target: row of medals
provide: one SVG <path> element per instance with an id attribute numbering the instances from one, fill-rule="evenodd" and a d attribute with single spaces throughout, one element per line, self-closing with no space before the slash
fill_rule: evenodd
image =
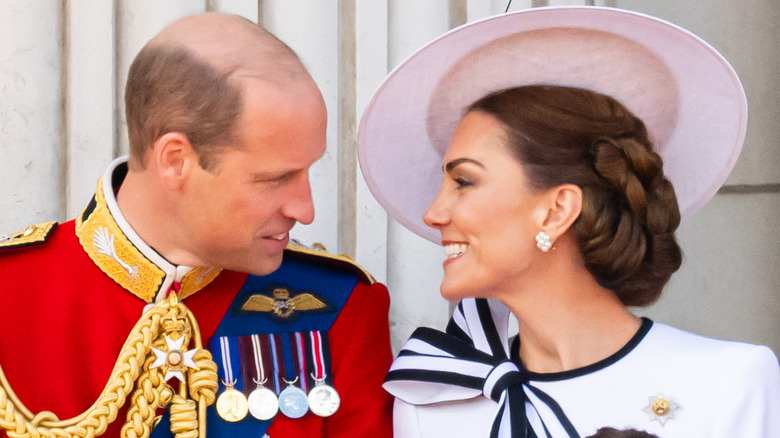
<path id="1" fill-rule="evenodd" d="M 258 387 L 252 391 L 248 397 L 228 384 L 225 385 L 226 389 L 218 398 L 216 404 L 216 411 L 222 419 L 231 422 L 242 421 L 248 413 L 258 420 L 266 421 L 275 417 L 280 410 L 287 417 L 295 419 L 302 417 L 309 411 L 321 417 L 328 417 L 334 414 L 340 405 L 340 397 L 334 387 L 324 383 L 324 379 L 315 379 L 315 385 L 307 394 L 301 389 L 294 385 L 298 378 L 291 382 L 286 381 L 288 385 L 277 397 L 275 393 L 258 382 Z"/>

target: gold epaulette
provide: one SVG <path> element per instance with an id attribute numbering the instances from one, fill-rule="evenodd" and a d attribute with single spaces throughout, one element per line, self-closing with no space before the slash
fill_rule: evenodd
<path id="1" fill-rule="evenodd" d="M 57 226 L 59 222 L 48 222 L 35 225 L 31 225 L 20 231 L 12 234 L 9 236 L 0 236 L 0 250 L 14 248 L 19 248 L 33 245 L 45 242 L 52 232 Z"/>
<path id="2" fill-rule="evenodd" d="M 321 244 L 315 243 L 312 248 L 307 247 L 296 243 L 289 243 L 286 249 L 287 253 L 301 255 L 307 258 L 318 259 L 332 265 L 340 266 L 349 270 L 358 275 L 361 279 L 369 284 L 373 284 L 375 280 L 371 274 L 353 260 L 349 255 L 343 254 L 333 254 L 326 251 L 325 247 Z"/>

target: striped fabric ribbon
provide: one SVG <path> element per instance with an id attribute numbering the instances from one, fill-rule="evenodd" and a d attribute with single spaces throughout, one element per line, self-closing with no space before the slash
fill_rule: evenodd
<path id="1" fill-rule="evenodd" d="M 448 401 L 464 400 L 480 396 L 489 398 L 499 404 L 490 433 L 490 438 L 523 438 L 543 436 L 557 436 L 580 437 L 560 406 L 549 395 L 529 384 L 526 373 L 509 359 L 508 326 L 509 310 L 501 303 L 494 300 L 468 298 L 459 303 L 445 332 L 423 327 L 414 332 L 393 363 L 383 386 L 389 392 L 403 401 L 415 405 L 422 405 Z M 550 429 L 543 419 L 555 418 L 557 424 Z"/>
<path id="2" fill-rule="evenodd" d="M 240 366 L 240 364 L 234 364 L 231 354 L 231 349 L 235 352 L 238 350 L 237 345 L 231 347 L 231 343 L 235 343 L 235 339 L 232 340 L 228 337 L 219 337 L 219 339 L 221 350 L 222 368 L 223 372 L 222 381 L 226 387 L 233 387 L 237 382 L 235 370 L 236 365 Z"/>
<path id="3" fill-rule="evenodd" d="M 324 380 L 327 376 L 326 363 L 323 345 L 323 337 L 320 331 L 311 331 L 309 334 L 309 338 L 312 346 L 311 350 L 312 370 L 312 376 L 315 381 L 320 380 Z"/>

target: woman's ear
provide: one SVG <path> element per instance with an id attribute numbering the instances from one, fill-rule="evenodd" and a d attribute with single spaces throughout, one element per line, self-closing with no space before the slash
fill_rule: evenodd
<path id="1" fill-rule="evenodd" d="M 155 161 L 160 180 L 166 189 L 178 190 L 181 186 L 186 178 L 187 173 L 189 173 L 193 159 L 197 165 L 197 156 L 186 136 L 178 132 L 169 132 L 158 138 L 155 142 L 152 149 L 153 157 Z"/>
<path id="2" fill-rule="evenodd" d="M 562 235 L 569 229 L 579 216 L 582 210 L 582 191 L 579 186 L 572 184 L 564 184 L 548 190 L 546 198 L 548 207 L 547 216 L 544 221 L 543 226 L 544 231 L 550 236 L 550 240 L 554 242 L 558 237 Z"/>

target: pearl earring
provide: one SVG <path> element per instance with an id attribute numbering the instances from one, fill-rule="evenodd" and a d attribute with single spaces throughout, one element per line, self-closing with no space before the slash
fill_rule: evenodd
<path id="1" fill-rule="evenodd" d="M 535 239 L 537 243 L 537 247 L 543 252 L 548 252 L 552 246 L 552 242 L 550 240 L 550 236 L 543 231 L 541 231 L 536 235 Z"/>

